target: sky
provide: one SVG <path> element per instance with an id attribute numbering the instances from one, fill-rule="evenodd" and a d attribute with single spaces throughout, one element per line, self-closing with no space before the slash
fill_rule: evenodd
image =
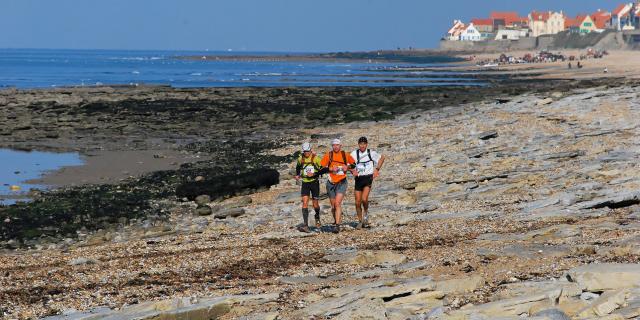
<path id="1" fill-rule="evenodd" d="M 325 52 L 407 48 L 434 48 L 455 19 L 467 20 L 488 15 L 491 10 L 516 11 L 524 15 L 532 10 L 563 10 L 571 15 L 592 12 L 600 8 L 610 11 L 619 3 L 631 0 L 445 0 L 109 0 L 1 0 L 0 5 L 0 48 L 103 49 L 134 50 L 216 50 L 302 52 Z"/>

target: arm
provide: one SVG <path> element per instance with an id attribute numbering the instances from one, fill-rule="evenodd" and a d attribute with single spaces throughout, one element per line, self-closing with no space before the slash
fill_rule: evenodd
<path id="1" fill-rule="evenodd" d="M 302 165 L 299 160 L 298 162 L 297 160 L 296 167 L 296 172 L 295 179 L 298 180 L 300 179 L 301 169 L 302 169 Z"/>
<path id="2" fill-rule="evenodd" d="M 383 165 L 385 160 L 385 156 L 383 155 L 381 155 L 376 167 L 374 170 L 374 178 L 375 178 L 379 177 L 380 171 Z"/>

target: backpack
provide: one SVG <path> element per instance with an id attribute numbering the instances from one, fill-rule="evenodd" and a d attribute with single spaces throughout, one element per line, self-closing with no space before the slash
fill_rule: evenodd
<path id="1" fill-rule="evenodd" d="M 347 159 L 345 151 L 341 150 L 341 154 L 342 156 L 343 162 L 336 161 L 336 162 L 341 163 L 347 165 Z M 330 151 L 329 158 L 329 166 L 328 164 L 329 168 L 334 161 L 333 158 L 334 152 L 332 151 Z"/>
<path id="2" fill-rule="evenodd" d="M 304 170 L 307 166 L 312 165 L 314 168 L 317 175 L 321 168 L 316 164 L 316 155 L 312 155 L 310 162 L 305 162 L 305 160 L 302 155 L 298 158 L 298 164 L 301 168 L 304 173 Z M 308 177 L 306 178 L 310 178 L 312 177 Z"/>
<path id="3" fill-rule="evenodd" d="M 374 162 L 372 158 L 370 149 L 367 149 L 367 153 L 369 158 L 369 161 L 366 161 L 362 163 Z M 356 163 L 360 163 L 360 152 L 358 148 L 356 151 L 356 154 L 357 158 Z"/>

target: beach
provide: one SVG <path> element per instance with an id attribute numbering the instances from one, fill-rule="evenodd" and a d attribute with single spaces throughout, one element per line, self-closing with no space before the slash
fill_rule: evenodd
<path id="1" fill-rule="evenodd" d="M 585 60 L 583 70 L 568 70 L 565 62 L 499 66 L 494 70 L 455 64 L 442 71 L 476 72 L 490 85 L 449 87 L 177 88 L 149 86 L 0 90 L 0 147 L 25 150 L 76 151 L 95 160 L 87 167 L 69 168 L 41 178 L 60 187 L 36 196 L 32 203 L 0 208 L 0 273 L 0 311 L 5 318 L 87 319 L 92 317 L 177 319 L 183 317 L 223 319 L 425 319 L 554 319 L 537 313 L 552 309 L 573 319 L 609 316 L 613 319 L 640 317 L 640 293 L 634 285 L 640 277 L 637 237 L 640 231 L 638 157 L 638 79 L 640 64 L 633 52 L 613 52 L 601 59 Z M 301 220 L 299 190 L 294 179 L 294 161 L 302 142 L 310 141 L 321 155 L 329 150 L 330 139 L 339 137 L 350 152 L 363 134 L 368 137 L 371 147 L 389 157 L 379 179 L 374 182 L 370 212 L 373 229 L 355 230 L 352 180 L 346 197 L 344 231 L 337 235 L 328 231 L 331 220 L 327 199 L 321 199 L 324 228 L 307 234 L 295 230 Z M 203 198 L 206 186 L 224 186 Z M 267 172 L 278 181 L 251 178 Z M 78 175 L 89 184 L 72 185 Z M 476 56 L 491 60 L 498 55 Z"/>

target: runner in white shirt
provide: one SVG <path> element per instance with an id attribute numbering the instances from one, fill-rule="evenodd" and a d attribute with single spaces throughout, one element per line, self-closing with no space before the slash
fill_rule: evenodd
<path id="1" fill-rule="evenodd" d="M 351 153 L 351 157 L 356 160 L 356 169 L 358 174 L 355 178 L 355 202 L 357 215 L 360 222 L 356 228 L 360 229 L 364 227 L 368 227 L 368 212 L 369 204 L 368 200 L 372 185 L 374 179 L 378 177 L 385 159 L 384 155 L 381 155 L 374 151 L 368 149 L 368 141 L 366 137 L 361 137 L 358 141 L 358 148 Z"/>

